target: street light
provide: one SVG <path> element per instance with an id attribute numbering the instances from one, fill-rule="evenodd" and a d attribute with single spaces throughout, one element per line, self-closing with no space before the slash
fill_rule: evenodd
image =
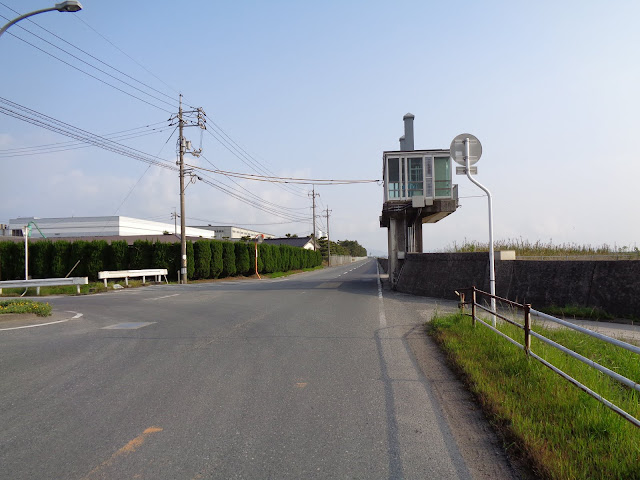
<path id="1" fill-rule="evenodd" d="M 79 1 L 75 0 L 66 0 L 62 2 L 57 4 L 52 7 L 38 10 L 22 15 L 9 22 L 3 26 L 0 30 L 0 36 L 11 26 L 19 21 L 31 16 L 42 13 L 51 11 L 68 12 L 76 12 L 82 9 L 82 6 Z"/>

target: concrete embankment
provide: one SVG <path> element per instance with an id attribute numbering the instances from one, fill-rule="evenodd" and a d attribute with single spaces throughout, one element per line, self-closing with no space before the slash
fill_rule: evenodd
<path id="1" fill-rule="evenodd" d="M 530 303 L 536 308 L 555 306 L 575 305 L 600 308 L 615 316 L 631 316 L 640 317 L 640 261 L 625 260 L 613 261 L 587 260 L 564 261 L 496 260 L 496 294 L 518 302 Z M 489 265 L 487 252 L 408 254 L 402 267 L 397 286 L 398 291 L 437 298 L 456 299 L 455 290 L 473 286 L 489 292 Z M 383 260 L 380 266 L 385 267 Z"/>

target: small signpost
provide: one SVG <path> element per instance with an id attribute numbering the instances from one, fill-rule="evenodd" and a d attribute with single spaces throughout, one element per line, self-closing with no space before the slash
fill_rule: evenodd
<path id="1" fill-rule="evenodd" d="M 456 167 L 456 174 L 466 174 L 470 181 L 479 187 L 487 194 L 488 200 L 489 242 L 490 283 L 491 303 L 491 310 L 496 313 L 495 286 L 495 271 L 492 212 L 492 197 L 490 191 L 471 176 L 477 174 L 477 167 L 471 167 L 478 162 L 482 154 L 482 146 L 479 140 L 473 135 L 466 133 L 455 136 L 450 145 L 450 154 L 452 159 L 462 167 Z M 493 314 L 493 326 L 496 327 L 496 318 Z"/>
<path id="2" fill-rule="evenodd" d="M 263 242 L 264 238 L 264 234 L 259 234 L 254 238 L 255 248 L 255 272 L 259 279 L 261 279 L 258 269 L 258 244 Z"/>

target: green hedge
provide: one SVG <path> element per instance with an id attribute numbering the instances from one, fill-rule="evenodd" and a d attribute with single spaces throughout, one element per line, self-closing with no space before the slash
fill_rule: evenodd
<path id="1" fill-rule="evenodd" d="M 51 264 L 51 274 L 53 278 L 64 278 L 69 272 L 70 266 L 69 268 L 71 245 L 68 241 L 64 241 L 60 240 L 52 243 Z"/>
<path id="2" fill-rule="evenodd" d="M 222 246 L 223 250 L 222 254 L 223 266 L 221 277 L 235 276 L 236 272 L 236 268 L 235 249 L 233 242 L 223 242 Z"/>
<path id="3" fill-rule="evenodd" d="M 195 279 L 206 279 L 210 278 L 212 258 L 210 242 L 206 240 L 199 240 L 194 243 L 195 266 Z"/>
<path id="4" fill-rule="evenodd" d="M 112 241 L 110 245 L 110 257 L 109 270 L 124 270 L 128 269 L 129 263 L 129 247 L 126 241 L 122 240 Z"/>
<path id="5" fill-rule="evenodd" d="M 236 269 L 236 273 L 240 275 L 250 275 L 250 266 L 251 266 L 249 254 L 247 248 L 247 244 L 243 242 L 236 242 L 234 245 L 235 249 Z"/>
<path id="6" fill-rule="evenodd" d="M 221 242 L 214 240 L 210 240 L 211 255 L 210 278 L 218 278 L 221 276 L 223 269 L 223 246 Z"/>
<path id="7" fill-rule="evenodd" d="M 179 242 L 166 243 L 137 240 L 130 246 L 123 240 L 114 241 L 110 244 L 103 240 L 69 242 L 64 240 L 54 241 L 41 240 L 29 242 L 29 273 L 32 278 L 63 277 L 71 272 L 70 276 L 86 276 L 93 281 L 97 280 L 97 273 L 102 270 L 113 270 L 166 268 L 170 279 L 177 279 L 177 273 L 180 268 L 181 246 Z M 208 279 L 240 275 L 252 275 L 255 271 L 255 243 L 232 242 L 213 240 L 199 240 L 194 243 L 187 241 L 188 279 Z M 319 266 L 322 262 L 321 253 L 290 246 L 262 244 L 258 245 L 258 272 L 269 273 Z M 0 241 L 0 280 L 24 279 L 24 243 L 18 242 Z"/>

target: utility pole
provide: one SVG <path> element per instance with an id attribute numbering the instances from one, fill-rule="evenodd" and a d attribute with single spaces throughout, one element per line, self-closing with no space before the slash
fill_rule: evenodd
<path id="1" fill-rule="evenodd" d="M 189 153 L 197 158 L 202 152 L 202 148 L 196 150 L 191 148 L 191 143 L 184 138 L 183 131 L 185 126 L 198 126 L 202 129 L 206 129 L 206 121 L 204 111 L 200 108 L 190 111 L 184 112 L 182 108 L 182 93 L 179 96 L 179 110 L 177 116 L 171 118 L 178 120 L 179 137 L 178 141 L 179 151 L 179 159 L 177 163 L 179 164 L 180 190 L 181 248 L 181 254 L 180 283 L 187 284 L 187 264 L 185 212 L 185 186 L 184 177 L 185 173 L 184 164 L 184 154 Z M 183 114 L 191 115 L 197 113 L 197 121 L 185 121 Z M 190 179 L 190 183 L 194 182 L 196 177 L 189 171 Z"/>
<path id="2" fill-rule="evenodd" d="M 184 182 L 184 154 L 186 143 L 183 134 L 184 124 L 182 106 L 182 93 L 179 96 L 179 110 L 178 114 L 179 128 L 179 159 L 180 195 L 180 208 L 181 212 L 180 216 L 181 222 L 181 255 L 180 284 L 187 284 L 187 260 L 185 226 L 185 213 Z"/>
<path id="3" fill-rule="evenodd" d="M 313 185 L 313 188 L 311 193 L 308 195 L 312 197 L 312 202 L 313 208 L 312 206 L 313 224 L 313 232 L 314 252 L 316 249 L 316 204 L 315 200 L 316 196 L 320 195 L 315 193 L 315 185 Z"/>
<path id="4" fill-rule="evenodd" d="M 326 212 L 327 236 L 328 256 L 328 266 L 331 266 L 331 262 L 330 241 L 330 236 L 329 221 L 330 211 L 327 205 Z"/>

